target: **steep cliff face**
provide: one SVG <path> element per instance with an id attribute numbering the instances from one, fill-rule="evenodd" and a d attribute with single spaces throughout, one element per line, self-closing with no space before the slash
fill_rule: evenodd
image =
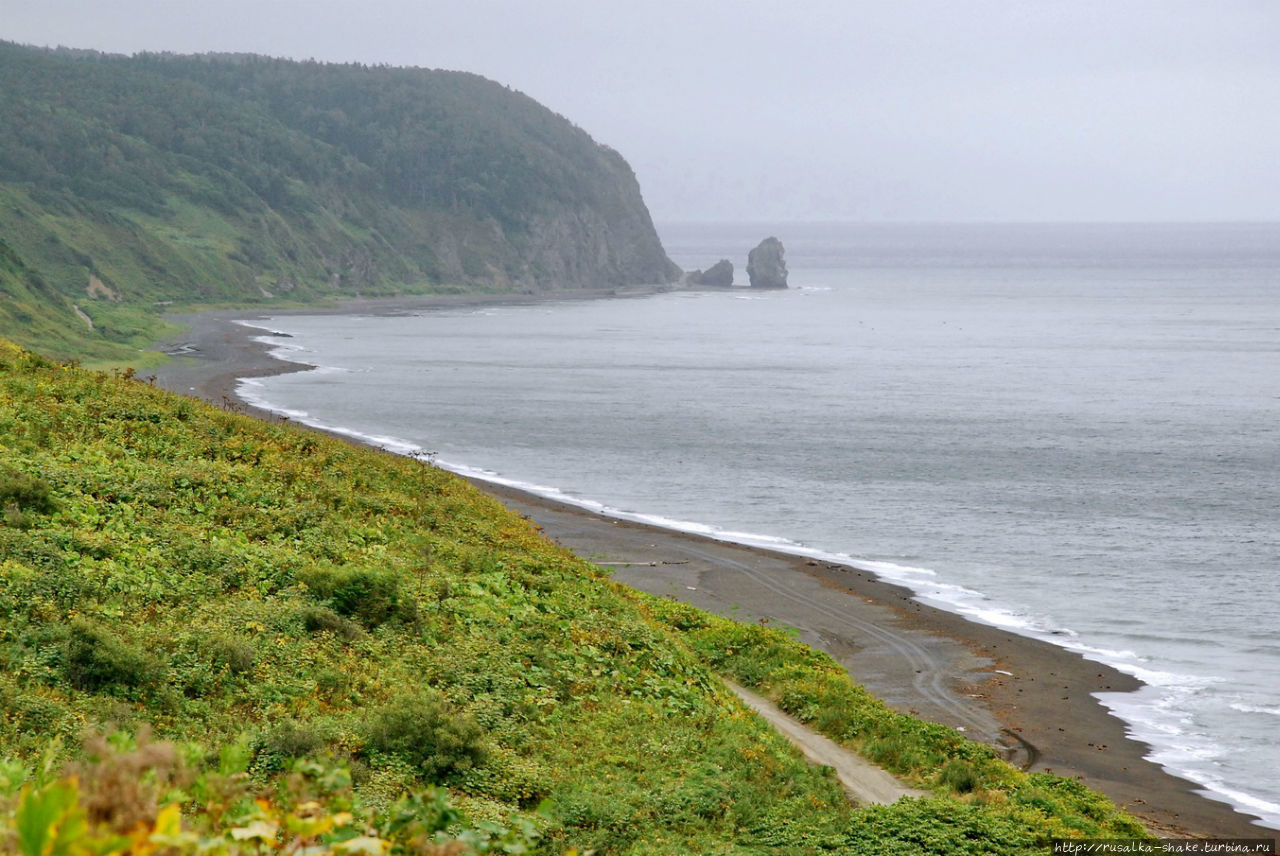
<path id="1" fill-rule="evenodd" d="M 305 300 L 334 293 L 370 295 L 481 288 L 495 290 L 599 289 L 671 282 L 680 274 L 662 249 L 634 175 L 621 156 L 525 95 L 469 73 L 291 62 L 252 56 L 106 55 L 81 51 L 47 51 L 0 42 L 0 230 L 14 258 L 64 300 L 59 312 L 77 301 L 92 319 L 159 302 Z M 136 339 L 142 328 L 103 320 L 92 335 Z"/>
<path id="2" fill-rule="evenodd" d="M 535 288 L 559 283 L 574 287 L 628 286 L 673 283 L 683 272 L 665 255 L 633 172 L 620 155 L 601 147 L 601 175 L 591 202 L 553 207 L 535 214 L 530 219 L 526 242 L 521 253 L 528 261 L 528 271 Z"/>

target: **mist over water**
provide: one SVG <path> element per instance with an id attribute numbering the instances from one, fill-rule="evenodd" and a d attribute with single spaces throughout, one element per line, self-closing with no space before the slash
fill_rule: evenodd
<path id="1" fill-rule="evenodd" d="M 624 512 L 770 537 L 861 560 L 915 588 L 923 599 L 1089 652 L 1148 681 L 1140 693 L 1105 697 L 1170 770 L 1203 783 L 1220 797 L 1280 824 L 1280 546 L 1280 225 L 1042 226 L 845 226 L 817 224 L 783 230 L 793 287 L 785 292 L 679 292 L 645 298 L 451 310 L 393 317 L 280 317 L 266 323 L 295 337 L 277 340 L 289 357 L 322 369 L 246 383 L 246 395 L 298 417 L 438 453 L 440 461 L 559 491 Z M 745 252 L 764 236 L 757 226 L 663 228 L 667 251 L 686 269 L 732 259 L 745 283 Z"/>

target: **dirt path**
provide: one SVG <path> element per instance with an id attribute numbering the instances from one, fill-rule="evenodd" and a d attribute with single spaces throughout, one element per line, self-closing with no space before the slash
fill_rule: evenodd
<path id="1" fill-rule="evenodd" d="M 780 733 L 800 749 L 805 756 L 813 763 L 832 767 L 850 800 L 859 805 L 876 804 L 891 804 L 905 796 L 920 797 L 928 795 L 923 791 L 908 788 L 891 774 L 823 736 L 813 731 L 781 710 L 771 701 L 727 680 L 727 685 L 750 707 L 776 728 Z"/>

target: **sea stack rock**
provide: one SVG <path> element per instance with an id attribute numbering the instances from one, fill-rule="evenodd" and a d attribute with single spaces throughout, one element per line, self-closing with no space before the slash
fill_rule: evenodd
<path id="1" fill-rule="evenodd" d="M 722 259 L 705 271 L 697 270 L 688 275 L 688 284 L 699 286 L 728 287 L 733 286 L 734 272 L 734 266 L 728 259 Z"/>
<path id="2" fill-rule="evenodd" d="M 784 247 L 780 240 L 775 237 L 768 237 L 749 252 L 747 268 L 751 288 L 787 288 L 787 270 L 784 259 Z"/>

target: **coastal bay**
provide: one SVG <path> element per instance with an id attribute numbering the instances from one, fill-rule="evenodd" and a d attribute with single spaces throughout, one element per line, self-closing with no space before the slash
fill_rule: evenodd
<path id="1" fill-rule="evenodd" d="M 1163 835 L 1258 837 L 1262 828 L 1225 804 L 1199 796 L 1196 785 L 1168 774 L 1144 758 L 1150 747 L 1126 737 L 1124 723 L 1109 713 L 1091 694 L 1132 690 L 1140 684 L 1133 678 L 1052 644 L 979 623 L 918 602 L 911 592 L 862 569 L 617 519 L 499 485 L 482 483 L 483 488 L 538 524 L 548 536 L 609 570 L 619 582 L 744 620 L 773 622 L 796 628 L 801 639 L 832 654 L 862 684 L 895 707 L 965 730 L 973 737 L 1005 747 L 1014 763 L 1080 779 L 1115 800 Z M 235 322 L 247 313 L 221 312 L 183 317 L 188 329 L 169 349 L 187 355 L 156 374 L 155 382 L 164 389 L 233 404 L 238 379 L 298 370 L 304 367 L 274 359 L 254 337 L 261 334 Z M 402 312 L 426 309 L 430 300 L 344 306 L 339 312 Z"/>

